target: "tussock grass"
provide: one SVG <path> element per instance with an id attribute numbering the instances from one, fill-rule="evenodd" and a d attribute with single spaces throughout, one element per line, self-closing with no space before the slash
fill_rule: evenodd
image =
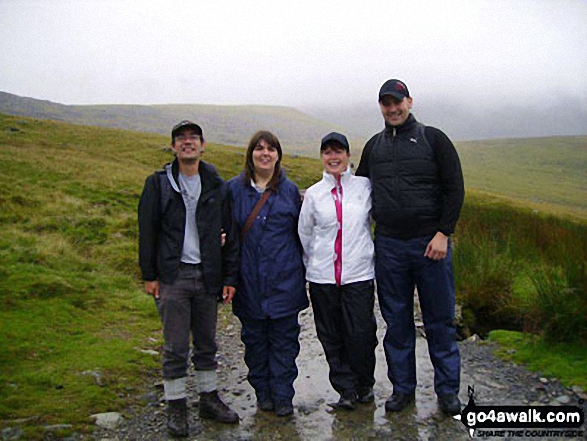
<path id="1" fill-rule="evenodd" d="M 72 424 L 77 432 L 91 430 L 90 414 L 122 409 L 149 383 L 144 383 L 160 365 L 159 358 L 139 351 L 143 349 L 157 350 L 161 346 L 160 325 L 152 299 L 143 293 L 137 263 L 137 238 L 136 208 L 145 178 L 173 156 L 163 147 L 169 142 L 168 137 L 108 129 L 102 129 L 15 117 L 0 116 L 0 156 L 3 172 L 0 176 L 0 300 L 3 305 L 0 315 L 3 331 L 0 336 L 0 427 L 10 427 L 16 420 L 29 419 L 25 429 L 27 439 L 43 438 L 43 425 Z M 238 175 L 244 164 L 244 149 L 208 144 L 204 158 L 215 164 L 225 179 Z M 320 162 L 307 158 L 294 160 L 286 155 L 283 164 L 289 175 L 301 185 L 311 185 L 321 174 Z"/>
<path id="2" fill-rule="evenodd" d="M 458 301 L 473 313 L 468 315 L 470 325 L 481 334 L 497 328 L 528 331 L 542 334 L 547 340 L 587 342 L 587 272 L 585 267 L 587 244 L 587 224 L 581 221 L 541 214 L 509 203 L 501 199 L 469 192 L 455 236 L 456 248 L 454 256 Z"/>

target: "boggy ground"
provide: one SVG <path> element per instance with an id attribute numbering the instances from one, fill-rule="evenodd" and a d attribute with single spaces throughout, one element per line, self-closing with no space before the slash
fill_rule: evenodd
<path id="1" fill-rule="evenodd" d="M 417 345 L 418 385 L 415 404 L 399 414 L 385 413 L 384 404 L 392 390 L 386 374 L 386 365 L 382 346 L 385 324 L 377 310 L 379 344 L 377 350 L 375 402 L 368 405 L 359 405 L 355 411 L 332 410 L 328 404 L 338 400 L 338 395 L 329 384 L 327 366 L 322 348 L 317 339 L 311 308 L 300 314 L 301 332 L 301 352 L 297 360 L 299 376 L 295 383 L 296 395 L 294 399 L 295 412 L 292 418 L 280 418 L 271 413 L 257 411 L 253 389 L 246 380 L 247 371 L 243 359 L 243 346 L 240 340 L 240 324 L 227 307 L 222 310 L 218 335 L 219 349 L 219 383 L 224 400 L 240 414 L 241 423 L 233 426 L 198 420 L 197 397 L 191 381 L 189 393 L 191 433 L 189 439 L 196 440 L 344 440 L 385 439 L 408 440 L 467 440 L 471 438 L 462 423 L 439 412 L 433 388 L 433 371 L 427 352 L 426 339 L 418 332 Z M 476 339 L 460 342 L 462 362 L 461 399 L 466 404 L 468 386 L 474 387 L 476 405 L 578 404 L 585 405 L 576 394 L 560 385 L 556 380 L 543 378 L 511 363 L 499 360 L 493 355 L 491 345 Z M 153 378 L 152 392 L 142 397 L 143 406 L 127 409 L 124 422 L 115 430 L 96 429 L 91 440 L 169 440 L 165 427 L 166 421 L 165 408 L 161 400 L 163 394 L 160 378 Z"/>

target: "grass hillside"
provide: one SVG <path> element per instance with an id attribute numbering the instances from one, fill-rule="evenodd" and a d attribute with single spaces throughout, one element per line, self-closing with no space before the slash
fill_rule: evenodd
<path id="1" fill-rule="evenodd" d="M 28 437 L 41 437 L 43 425 L 65 423 L 84 428 L 91 414 L 120 409 L 127 398 L 140 390 L 148 371 L 160 368 L 158 358 L 140 350 L 154 350 L 160 346 L 160 326 L 152 300 L 143 291 L 138 279 L 136 208 L 145 178 L 158 167 L 171 159 L 171 154 L 161 149 L 169 141 L 166 136 L 83 126 L 0 115 L 0 291 L 2 332 L 0 336 L 0 428 L 9 426 L 11 421 L 30 417 Z M 243 149 L 208 144 L 205 158 L 216 165 L 223 177 L 229 178 L 239 173 L 244 163 Z M 284 166 L 290 176 L 303 185 L 312 184 L 320 175 L 320 166 L 317 160 L 284 157 Z"/>
<path id="2" fill-rule="evenodd" d="M 0 115 L 0 322 L 0 428 L 23 426 L 25 439 L 44 439 L 46 425 L 67 424 L 57 436 L 65 437 L 73 431 L 91 431 L 91 414 L 124 409 L 144 391 L 160 373 L 160 358 L 157 352 L 161 344 L 160 325 L 153 302 L 142 290 L 137 267 L 137 204 L 145 178 L 172 157 L 162 147 L 170 142 L 167 136 L 67 124 L 59 122 Z M 458 302 L 463 305 L 467 322 L 480 329 L 523 329 L 577 345 L 563 351 L 574 356 L 566 365 L 565 381 L 587 387 L 587 303 L 586 276 L 587 223 L 537 214 L 529 209 L 512 206 L 470 190 L 455 238 L 455 266 Z M 205 159 L 216 165 L 224 179 L 239 174 L 244 162 L 244 149 L 207 143 Z M 318 159 L 284 156 L 284 169 L 302 189 L 312 184 L 321 177 L 321 163 Z"/>
<path id="3" fill-rule="evenodd" d="M 308 115 L 292 108 L 279 106 L 259 106 L 180 105 L 66 105 L 0 92 L 0 113 L 18 116 L 55 120 L 77 124 L 116 128 L 167 135 L 174 124 L 186 118 L 199 123 L 203 128 L 206 141 L 228 145 L 246 146 L 253 133 L 258 130 L 270 130 L 276 134 L 286 150 L 293 153 L 314 155 L 320 139 L 331 131 L 345 131 L 343 128 Z"/>
<path id="4" fill-rule="evenodd" d="M 555 137 L 493 140 L 455 143 L 461 159 L 467 188 L 489 192 L 522 202 L 541 211 L 560 214 L 568 214 L 587 219 L 587 136 L 577 137 Z"/>

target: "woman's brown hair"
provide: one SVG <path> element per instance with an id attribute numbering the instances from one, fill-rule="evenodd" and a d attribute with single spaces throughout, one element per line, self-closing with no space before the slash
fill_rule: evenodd
<path id="1" fill-rule="evenodd" d="M 244 172 L 244 177 L 247 183 L 249 183 L 251 179 L 256 182 L 254 169 L 253 156 L 253 151 L 261 140 L 265 141 L 269 145 L 277 150 L 278 154 L 278 158 L 274 170 L 273 174 L 267 186 L 272 190 L 276 190 L 281 176 L 281 169 L 282 149 L 279 140 L 275 135 L 268 131 L 257 131 L 252 137 L 247 148 Z"/>

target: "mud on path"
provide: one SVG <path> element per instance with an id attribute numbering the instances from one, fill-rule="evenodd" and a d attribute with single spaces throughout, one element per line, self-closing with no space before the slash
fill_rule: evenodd
<path id="1" fill-rule="evenodd" d="M 418 332 L 417 346 L 418 386 L 416 392 L 416 403 L 399 414 L 385 413 L 384 404 L 391 393 L 391 385 L 387 378 L 382 344 L 385 325 L 377 309 L 378 337 L 375 394 L 375 402 L 368 405 L 358 405 L 356 411 L 332 410 L 328 403 L 336 402 L 339 398 L 328 382 L 328 369 L 322 348 L 316 336 L 311 308 L 301 313 L 301 352 L 297 360 L 299 375 L 295 383 L 294 414 L 291 418 L 280 418 L 271 413 L 257 411 L 254 391 L 246 380 L 247 370 L 243 360 L 244 349 L 240 339 L 240 323 L 232 314 L 229 307 L 223 307 L 220 313 L 218 333 L 219 353 L 219 385 L 221 394 L 225 400 L 242 417 L 239 425 L 230 426 L 198 419 L 197 399 L 192 380 L 189 388 L 191 439 L 196 440 L 340 440 L 357 439 L 436 440 L 470 440 L 469 435 L 461 423 L 441 413 L 437 406 L 433 385 L 433 372 L 427 351 L 426 339 Z M 468 386 L 474 386 L 476 404 L 517 405 L 557 404 L 557 400 L 570 400 L 566 404 L 576 405 L 579 397 L 553 380 L 547 380 L 516 365 L 502 361 L 493 356 L 490 345 L 477 340 L 460 342 L 462 366 L 460 399 L 466 404 Z M 169 440 L 165 430 L 166 417 L 160 378 L 153 378 L 152 391 L 141 398 L 144 405 L 126 410 L 124 422 L 115 431 L 97 429 L 90 439 L 97 440 Z"/>

